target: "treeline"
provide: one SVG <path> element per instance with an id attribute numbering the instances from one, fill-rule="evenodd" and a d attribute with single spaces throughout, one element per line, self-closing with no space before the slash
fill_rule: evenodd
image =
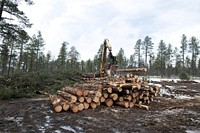
<path id="1" fill-rule="evenodd" d="M 3 38 L 2 44 L 0 46 L 0 61 L 1 67 L 0 65 L 1 74 L 5 76 L 7 75 L 8 76 L 13 74 L 14 73 L 26 73 L 35 72 L 43 70 L 51 73 L 51 72 L 59 70 L 64 70 L 68 69 L 80 71 L 80 63 L 78 62 L 80 55 L 77 51 L 75 47 L 73 45 L 68 51 L 67 46 L 70 45 L 66 42 L 63 42 L 60 47 L 60 51 L 58 57 L 55 59 L 52 58 L 51 52 L 48 52 L 45 56 L 44 51 L 45 42 L 40 31 L 39 31 L 36 36 L 35 34 L 31 37 L 26 38 L 25 36 L 19 36 L 19 41 L 17 41 L 11 38 Z"/>
<path id="2" fill-rule="evenodd" d="M 11 36 L 3 37 L 0 46 L 0 71 L 2 76 L 7 76 L 11 75 L 15 73 L 28 73 L 40 71 L 45 71 L 49 73 L 56 71 L 61 71 L 69 70 L 75 73 L 94 73 L 99 72 L 103 49 L 103 44 L 101 44 L 99 49 L 93 59 L 89 59 L 85 61 L 80 61 L 80 55 L 75 46 L 69 47 L 69 43 L 65 41 L 60 45 L 60 51 L 58 57 L 53 58 L 50 50 L 45 56 L 44 51 L 45 41 L 42 36 L 42 34 L 39 30 L 38 33 L 33 35 L 32 37 L 27 36 L 27 34 L 19 34 L 16 39 Z M 191 76 L 196 76 L 200 75 L 200 61 L 199 54 L 200 50 L 199 41 L 196 37 L 192 36 L 189 40 L 184 33 L 180 39 L 180 48 L 174 47 L 173 48 L 172 44 L 167 44 L 161 39 L 156 49 L 154 46 L 155 45 L 152 41 L 151 37 L 147 36 L 143 39 L 138 39 L 133 46 L 133 53 L 128 59 L 125 55 L 125 52 L 123 48 L 121 48 L 116 56 L 118 62 L 119 68 L 131 68 L 144 67 L 148 68 L 148 75 L 155 75 L 164 77 L 179 76 L 180 73 L 184 72 Z"/>
<path id="3" fill-rule="evenodd" d="M 190 37 L 192 38 L 187 39 L 187 37 L 184 33 L 180 39 L 180 47 L 175 47 L 174 48 L 172 44 L 167 44 L 163 41 L 165 40 L 160 40 L 159 44 L 156 45 L 159 47 L 155 48 L 154 45 L 155 45 L 152 41 L 151 37 L 147 36 L 146 36 L 143 41 L 142 39 L 138 39 L 134 45 L 133 43 L 133 53 L 128 59 L 125 55 L 125 52 L 123 48 L 121 48 L 116 56 L 118 61 L 119 68 L 135 68 L 144 67 L 148 68 L 148 75 L 151 75 L 164 77 L 179 76 L 184 73 L 185 74 L 189 76 L 199 76 L 200 74 L 200 60 L 199 56 L 200 50 L 199 40 L 194 36 Z M 95 59 L 90 59 L 84 62 L 81 62 L 81 64 L 85 64 L 85 69 L 82 69 L 86 72 L 97 72 L 99 69 L 99 67 L 101 60 L 103 46 L 102 44 L 98 51 L 94 58 Z"/>

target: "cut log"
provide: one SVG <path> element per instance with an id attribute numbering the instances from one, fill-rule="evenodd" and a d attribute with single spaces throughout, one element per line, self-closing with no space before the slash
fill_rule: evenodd
<path id="1" fill-rule="evenodd" d="M 89 92 L 89 90 L 84 90 L 83 92 L 83 96 L 88 96 Z"/>
<path id="2" fill-rule="evenodd" d="M 121 92 L 126 95 L 126 94 L 130 94 L 130 90 L 126 89 Z"/>
<path id="3" fill-rule="evenodd" d="M 116 69 L 116 72 L 147 72 L 147 69 L 145 68 L 135 68 L 131 69 Z"/>
<path id="4" fill-rule="evenodd" d="M 132 89 L 132 84 L 128 83 L 124 84 L 122 84 L 119 86 L 123 89 Z"/>
<path id="5" fill-rule="evenodd" d="M 114 93 L 115 92 L 122 92 L 123 89 L 120 87 L 112 87 Z"/>
<path id="6" fill-rule="evenodd" d="M 136 89 L 140 90 L 141 88 L 141 84 L 137 84 L 139 83 L 136 84 L 132 86 L 132 90 Z"/>
<path id="7" fill-rule="evenodd" d="M 105 100 L 105 104 L 109 107 L 111 107 L 113 104 L 113 100 L 109 98 Z"/>
<path id="8" fill-rule="evenodd" d="M 70 101 L 71 103 L 75 103 L 77 101 L 77 97 L 74 95 L 67 92 L 61 91 L 59 91 L 58 89 L 57 94 Z"/>
<path id="9" fill-rule="evenodd" d="M 93 102 L 97 103 L 100 102 L 100 98 L 96 96 L 93 98 Z"/>
<path id="10" fill-rule="evenodd" d="M 100 82 L 98 91 L 102 93 L 103 89 L 103 83 L 101 83 Z"/>
<path id="11" fill-rule="evenodd" d="M 132 94 L 133 99 L 135 99 L 137 96 L 137 94 L 135 93 Z"/>
<path id="12" fill-rule="evenodd" d="M 100 101 L 101 103 L 105 102 L 105 97 L 101 96 L 103 97 L 100 97 Z"/>
<path id="13" fill-rule="evenodd" d="M 132 101 L 135 105 L 136 102 L 136 99 L 134 97 Z"/>
<path id="14" fill-rule="evenodd" d="M 110 86 L 108 89 L 107 87 L 107 92 L 110 93 L 112 93 L 112 88 Z"/>
<path id="15" fill-rule="evenodd" d="M 84 104 L 82 103 L 78 103 L 77 106 L 78 106 L 78 110 L 81 111 L 84 109 Z"/>
<path id="16" fill-rule="evenodd" d="M 134 102 L 129 102 L 129 106 L 130 108 L 134 107 Z"/>
<path id="17" fill-rule="evenodd" d="M 55 95 L 51 95 L 53 96 L 49 97 L 49 101 L 53 104 L 51 105 L 54 105 L 58 103 L 64 102 L 66 100 L 64 99 L 60 96 Z"/>
<path id="18" fill-rule="evenodd" d="M 62 105 L 64 106 L 62 107 L 64 111 L 70 110 L 69 109 L 70 107 L 68 102 L 66 102 Z"/>
<path id="19" fill-rule="evenodd" d="M 124 97 L 124 100 L 132 101 L 132 99 L 133 99 L 131 95 L 124 95 L 123 99 Z"/>
<path id="20" fill-rule="evenodd" d="M 70 105 L 70 110 L 75 113 L 77 113 L 79 110 L 78 106 L 76 104 L 72 103 Z"/>
<path id="21" fill-rule="evenodd" d="M 109 94 L 109 97 L 114 101 L 118 100 L 118 94 L 116 93 L 111 93 L 113 94 Z"/>
<path id="22" fill-rule="evenodd" d="M 97 106 L 100 106 L 101 104 L 101 102 L 96 103 Z"/>
<path id="23" fill-rule="evenodd" d="M 120 96 L 118 100 L 121 102 L 124 101 L 124 97 L 122 96 Z"/>
<path id="24" fill-rule="evenodd" d="M 97 108 L 97 104 L 93 102 L 91 102 L 90 105 L 91 108 L 93 109 Z"/>
<path id="25" fill-rule="evenodd" d="M 149 97 L 145 96 L 142 98 L 145 100 L 149 100 Z"/>
<path id="26" fill-rule="evenodd" d="M 78 101 L 81 103 L 83 103 L 85 99 L 83 96 L 79 96 L 81 97 L 78 97 Z"/>
<path id="27" fill-rule="evenodd" d="M 76 88 L 70 87 L 66 87 L 62 89 L 62 91 L 67 92 L 74 95 L 78 96 L 82 96 L 83 94 L 83 90 Z"/>
<path id="28" fill-rule="evenodd" d="M 89 107 L 90 106 L 89 103 L 85 102 L 82 104 L 84 105 L 84 109 L 87 110 Z"/>
<path id="29" fill-rule="evenodd" d="M 58 113 L 62 111 L 62 106 L 58 104 L 59 105 L 53 105 L 54 110 L 57 114 Z"/>
<path id="30" fill-rule="evenodd" d="M 92 98 L 90 97 L 85 97 L 85 99 L 87 103 L 91 103 L 92 102 Z"/>
<path id="31" fill-rule="evenodd" d="M 102 96 L 102 92 L 98 91 L 96 91 L 95 96 L 100 97 Z"/>
<path id="32" fill-rule="evenodd" d="M 149 107 L 146 105 L 138 104 L 136 104 L 134 105 L 140 108 L 143 108 L 147 110 L 149 110 Z"/>
<path id="33" fill-rule="evenodd" d="M 128 108 L 129 106 L 129 102 L 125 101 L 122 102 L 118 101 L 114 104 L 121 106 L 122 107 Z"/>
<path id="34" fill-rule="evenodd" d="M 153 101 L 153 97 L 149 97 L 151 98 L 148 100 Z"/>
<path id="35" fill-rule="evenodd" d="M 143 99 L 143 94 L 140 94 L 139 97 L 139 99 Z"/>
<path id="36" fill-rule="evenodd" d="M 147 91 L 144 93 L 144 97 L 145 96 L 149 97 L 149 91 Z"/>
<path id="37" fill-rule="evenodd" d="M 107 94 L 109 93 L 103 92 L 103 96 L 104 98 L 108 98 L 109 95 Z"/>
<path id="38" fill-rule="evenodd" d="M 89 91 L 89 94 L 87 95 L 96 95 L 94 96 L 101 97 L 102 95 L 103 94 L 99 91 Z"/>

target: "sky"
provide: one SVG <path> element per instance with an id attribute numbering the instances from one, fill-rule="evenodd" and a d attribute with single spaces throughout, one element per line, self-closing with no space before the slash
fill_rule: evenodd
<path id="1" fill-rule="evenodd" d="M 159 42 L 163 39 L 166 44 L 172 44 L 173 47 L 180 47 L 180 43 L 182 34 L 186 35 L 189 40 L 193 35 L 200 40 L 200 0 L 34 0 L 34 5 L 29 6 L 22 3 L 19 8 L 24 11 L 26 15 L 33 24 L 32 28 L 27 30 L 30 36 L 39 32 L 40 30 L 45 41 L 45 47 L 44 52 L 52 51 L 51 52 L 55 59 L 58 55 L 63 42 L 65 41 L 69 43 L 68 50 L 69 50 L 71 46 L 75 46 L 80 55 L 80 60 L 93 59 L 105 38 L 109 39 L 114 55 L 118 53 L 120 48 L 124 49 L 126 57 L 129 58 L 134 52 L 134 47 L 138 39 L 143 39 L 147 36 L 151 37 L 154 44 L 154 52 L 156 53 Z"/>

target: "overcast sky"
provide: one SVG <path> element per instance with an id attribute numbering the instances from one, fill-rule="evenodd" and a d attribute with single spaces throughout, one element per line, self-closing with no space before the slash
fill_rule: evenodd
<path id="1" fill-rule="evenodd" d="M 62 42 L 65 41 L 69 43 L 68 49 L 69 48 L 74 45 L 80 54 L 82 60 L 93 59 L 104 39 L 108 38 L 113 49 L 113 54 L 116 55 L 121 47 L 123 48 L 127 57 L 134 53 L 133 47 L 138 39 L 144 39 L 147 35 L 152 38 L 155 48 L 155 52 L 156 52 L 158 44 L 161 39 L 167 44 L 171 43 L 174 46 L 180 47 L 180 42 L 182 34 L 186 35 L 188 39 L 194 36 L 200 39 L 200 0 L 34 0 L 34 5 L 31 6 L 23 5 L 19 7 L 22 9 L 33 24 L 32 28 L 27 30 L 31 36 L 39 30 L 41 31 L 46 44 L 45 49 L 45 53 L 49 51 L 57 58 Z"/>

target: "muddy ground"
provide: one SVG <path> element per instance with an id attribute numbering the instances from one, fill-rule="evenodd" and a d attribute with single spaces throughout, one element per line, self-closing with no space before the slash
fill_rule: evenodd
<path id="1" fill-rule="evenodd" d="M 16 133 L 21 132 L 28 133 L 26 132 L 38 133 L 42 132 L 49 133 L 79 132 L 92 132 L 96 133 L 100 132 L 104 133 L 109 132 L 109 133 L 128 132 L 128 133 L 133 132 L 156 133 L 157 132 L 180 132 L 195 133 L 200 132 L 200 83 L 184 83 L 164 82 L 160 83 L 158 82 L 155 84 L 161 84 L 165 87 L 162 87 L 160 95 L 152 102 L 149 104 L 150 108 L 149 110 L 144 110 L 137 107 L 129 109 L 125 109 L 117 106 L 111 107 L 101 106 L 94 110 L 91 109 L 76 113 L 69 112 L 56 113 L 52 111 L 52 107 L 49 101 L 45 98 L 18 99 L 16 100 L 4 100 L 0 101 L 0 132 L 10 132 Z"/>

